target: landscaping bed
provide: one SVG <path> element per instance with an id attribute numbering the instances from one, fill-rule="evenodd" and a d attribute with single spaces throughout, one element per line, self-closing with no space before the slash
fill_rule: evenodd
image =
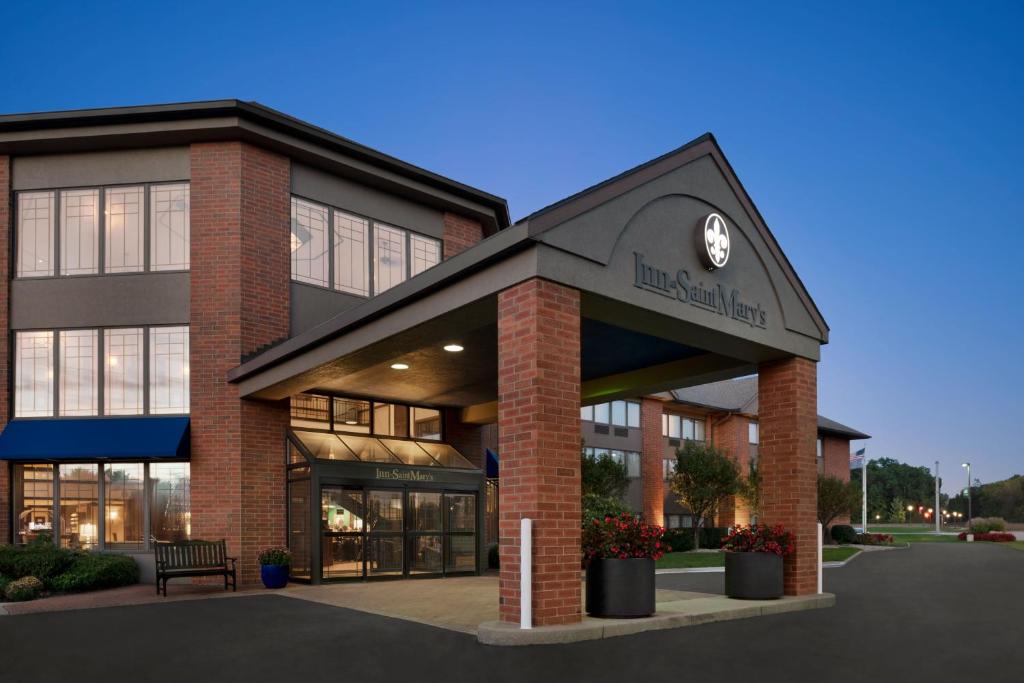
<path id="1" fill-rule="evenodd" d="M 127 555 L 73 550 L 55 547 L 48 537 L 42 536 L 26 546 L 0 545 L 0 601 L 23 601 L 58 593 L 72 593 L 124 586 L 137 583 L 139 579 L 139 569 L 134 559 Z"/>

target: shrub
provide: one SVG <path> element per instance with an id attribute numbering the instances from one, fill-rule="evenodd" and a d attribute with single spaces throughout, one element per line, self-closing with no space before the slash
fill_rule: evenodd
<path id="1" fill-rule="evenodd" d="M 770 527 L 766 525 L 756 525 L 754 526 L 741 526 L 734 529 L 726 538 L 722 547 L 729 552 L 751 552 L 768 553 L 783 556 L 791 554 L 795 548 L 794 539 L 792 533 L 787 531 L 780 524 Z"/>
<path id="2" fill-rule="evenodd" d="M 78 592 L 129 585 L 139 582 L 139 567 L 132 557 L 125 555 L 90 552 L 75 553 L 71 564 L 65 572 L 52 579 L 49 583 L 51 589 L 62 592 Z"/>
<path id="3" fill-rule="evenodd" d="M 74 551 L 55 547 L 48 536 L 41 536 L 23 547 L 7 546 L 0 546 L 0 574 L 14 578 L 30 576 L 38 578 L 47 584 L 54 578 L 64 572 L 71 564 L 75 555 Z"/>
<path id="4" fill-rule="evenodd" d="M 844 524 L 837 524 L 831 528 L 831 536 L 833 541 L 840 544 L 851 544 L 857 542 L 857 534 L 852 526 Z"/>
<path id="5" fill-rule="evenodd" d="M 491 544 L 488 549 L 488 567 L 491 569 L 500 569 L 500 561 L 499 548 L 498 544 Z"/>
<path id="6" fill-rule="evenodd" d="M 5 592 L 6 599 L 10 601 L 23 601 L 32 600 L 39 596 L 44 587 L 42 581 L 35 577 L 31 576 L 27 576 L 11 582 L 7 586 Z"/>
<path id="7" fill-rule="evenodd" d="M 12 580 L 7 577 L 0 574 L 0 596 L 4 595 L 6 591 L 6 588 Z"/>
<path id="8" fill-rule="evenodd" d="M 693 534 L 689 529 L 677 529 L 666 529 L 662 537 L 662 542 L 667 552 L 682 552 L 689 551 L 694 549 Z"/>
<path id="9" fill-rule="evenodd" d="M 894 539 L 891 534 L 871 533 L 862 533 L 856 535 L 856 543 L 863 545 L 891 545 L 894 543 Z"/>
<path id="10" fill-rule="evenodd" d="M 997 542 L 1012 542 L 1016 540 L 1015 534 L 1002 532 L 986 532 L 982 533 L 974 533 L 974 541 Z M 961 532 L 958 536 L 958 540 L 965 541 L 967 536 L 967 532 Z"/>
<path id="11" fill-rule="evenodd" d="M 594 519 L 603 520 L 606 516 L 617 517 L 629 512 L 628 508 L 619 498 L 590 493 L 582 495 L 582 524 L 584 528 Z"/>
<path id="12" fill-rule="evenodd" d="M 729 534 L 729 529 L 720 527 L 702 527 L 700 530 L 700 548 L 715 549 L 721 548 L 725 539 Z"/>
<path id="13" fill-rule="evenodd" d="M 995 517 L 986 518 L 981 517 L 970 520 L 969 528 L 976 534 L 991 532 L 993 531 L 1002 532 L 1006 531 L 1006 522 L 1003 518 Z"/>
<path id="14" fill-rule="evenodd" d="M 603 519 L 594 519 L 583 528 L 582 539 L 583 558 L 585 563 L 598 559 L 660 558 L 665 552 L 661 540 L 664 531 L 660 526 L 649 525 L 627 512 L 617 517 L 607 516 Z"/>
<path id="15" fill-rule="evenodd" d="M 282 566 L 286 566 L 290 565 L 292 556 L 289 550 L 284 547 L 272 547 L 261 550 L 258 556 L 258 561 L 260 565 Z"/>

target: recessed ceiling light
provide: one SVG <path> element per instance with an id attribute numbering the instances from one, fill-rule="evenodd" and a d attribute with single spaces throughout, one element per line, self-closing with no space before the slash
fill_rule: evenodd
<path id="1" fill-rule="evenodd" d="M 452 343 L 444 346 L 443 348 L 445 351 L 454 353 L 463 351 L 464 347 L 458 344 Z"/>
<path id="2" fill-rule="evenodd" d="M 405 370 L 409 369 L 409 365 L 405 363 L 393 363 L 390 367 L 395 370 Z"/>
<path id="3" fill-rule="evenodd" d="M 345 423 L 347 425 L 356 425 L 359 423 L 355 420 L 346 420 Z"/>

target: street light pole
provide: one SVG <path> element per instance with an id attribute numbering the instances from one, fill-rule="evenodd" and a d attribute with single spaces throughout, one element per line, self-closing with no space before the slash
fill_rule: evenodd
<path id="1" fill-rule="evenodd" d="M 972 506 L 971 493 L 971 464 L 967 462 L 962 463 L 962 467 L 966 468 L 967 474 L 967 481 L 968 485 L 967 489 L 968 507 L 967 515 L 968 519 L 968 533 L 971 533 Z"/>

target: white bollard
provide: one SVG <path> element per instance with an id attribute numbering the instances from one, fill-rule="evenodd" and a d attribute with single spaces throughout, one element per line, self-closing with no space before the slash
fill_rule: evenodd
<path id="1" fill-rule="evenodd" d="M 531 568 L 532 550 L 532 520 L 524 517 L 521 521 L 520 547 L 520 629 L 532 629 L 532 572 Z"/>
<path id="2" fill-rule="evenodd" d="M 817 591 L 819 595 L 823 592 L 823 527 L 820 521 L 817 525 Z"/>

